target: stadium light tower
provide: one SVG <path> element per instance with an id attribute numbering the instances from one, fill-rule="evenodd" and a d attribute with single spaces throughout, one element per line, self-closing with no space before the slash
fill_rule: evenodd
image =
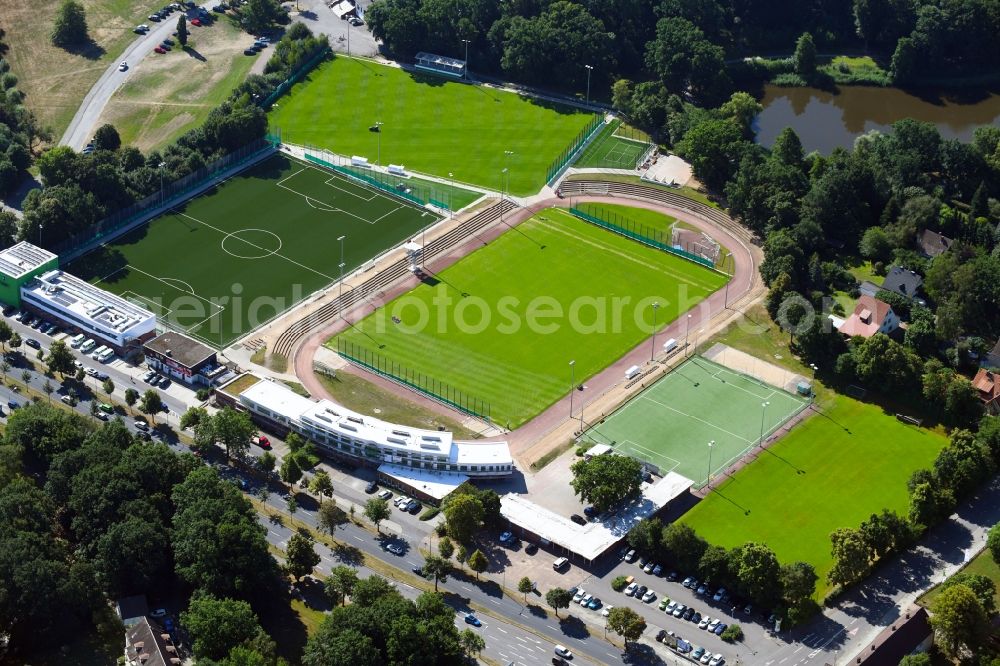
<path id="1" fill-rule="evenodd" d="M 346 235 L 342 235 L 337 239 L 341 244 L 341 260 L 339 265 L 340 271 L 338 306 L 338 310 L 343 318 L 343 306 L 342 295 L 344 271 L 345 264 L 344 257 L 344 240 L 346 239 Z"/>
<path id="2" fill-rule="evenodd" d="M 708 467 L 706 479 L 706 485 L 710 486 L 711 476 L 711 472 L 712 450 L 716 440 L 711 440 L 713 441 L 708 442 Z"/>
<path id="3" fill-rule="evenodd" d="M 587 70 L 587 84 L 586 101 L 589 106 L 590 82 L 591 74 L 593 69 L 593 65 L 583 65 Z"/>
<path id="4" fill-rule="evenodd" d="M 380 154 L 381 132 L 381 127 L 384 123 L 381 121 L 376 121 L 375 125 L 377 137 L 377 166 L 381 167 L 380 166 Z"/>
<path id="5" fill-rule="evenodd" d="M 762 448 L 763 441 L 764 425 L 764 421 L 766 409 L 769 405 L 769 401 L 762 402 L 762 410 L 761 425 L 759 442 L 759 446 Z"/>
<path id="6" fill-rule="evenodd" d="M 688 346 L 689 332 L 692 315 L 688 313 L 686 321 L 685 344 L 685 356 L 689 355 Z"/>
<path id="7" fill-rule="evenodd" d="M 657 311 L 660 305 L 657 301 L 652 304 L 653 310 L 652 339 L 651 348 L 651 363 L 654 359 L 655 351 L 656 318 Z"/>
<path id="8" fill-rule="evenodd" d="M 571 360 L 569 363 L 571 370 L 571 375 L 570 414 L 570 418 L 572 418 L 573 412 L 573 400 L 575 388 L 575 360 Z"/>
<path id="9" fill-rule="evenodd" d="M 465 79 L 468 80 L 468 73 L 469 69 L 468 62 L 468 51 L 470 40 L 468 39 L 464 39 L 460 40 L 465 43 L 465 66 L 463 74 Z"/>

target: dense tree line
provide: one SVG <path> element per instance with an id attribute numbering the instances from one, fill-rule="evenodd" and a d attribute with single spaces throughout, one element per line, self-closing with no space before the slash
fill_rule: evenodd
<path id="1" fill-rule="evenodd" d="M 293 72 L 328 46 L 326 36 L 314 37 L 306 26 L 296 23 L 275 46 L 263 75 L 251 75 L 235 89 L 228 99 L 210 113 L 203 125 L 187 132 L 162 151 L 153 151 L 145 155 L 132 146 L 123 147 L 116 131 L 110 126 L 99 127 L 94 138 L 95 150 L 89 154 L 80 154 L 65 146 L 53 147 L 38 159 L 37 164 L 45 186 L 31 192 L 24 201 L 24 215 L 16 236 L 50 247 L 72 236 L 85 232 L 105 217 L 158 191 L 162 183 L 169 183 L 195 172 L 207 164 L 264 136 L 267 128 L 266 115 L 260 104 Z M 3 148 L 0 144 L 0 186 L 3 178 Z M 4 139 L 0 124 L 0 143 Z M 0 105 L 0 121 L 4 110 Z"/>
<path id="2" fill-rule="evenodd" d="M 351 604 L 336 607 L 326 616 L 316 633 L 308 640 L 302 662 L 306 666 L 325 666 L 329 664 L 353 664 L 357 666 L 376 666 L 402 664 L 465 664 L 465 649 L 471 642 L 454 625 L 454 611 L 438 593 L 424 593 L 412 601 L 405 598 L 386 580 L 376 575 L 359 580 L 353 577 L 348 586 Z"/>
<path id="3" fill-rule="evenodd" d="M 585 65 L 593 66 L 594 83 L 605 89 L 619 80 L 638 87 L 646 100 L 663 110 L 667 94 L 688 95 L 715 104 L 732 90 L 733 80 L 745 81 L 789 72 L 808 82 L 815 75 L 818 51 L 867 48 L 891 62 L 891 79 L 898 84 L 994 71 L 1000 60 L 1000 49 L 990 37 L 1000 29 L 1000 8 L 983 0 L 856 0 L 849 2 L 818 0 L 790 4 L 767 0 L 659 0 L 651 3 L 640 0 L 523 0 L 501 3 L 478 0 L 375 0 L 366 15 L 373 33 L 392 55 L 406 60 L 423 50 L 462 58 L 467 50 L 474 69 L 500 75 L 510 80 L 579 90 L 588 76 Z M 743 60 L 742 56 L 794 51 L 793 58 L 765 63 Z M 657 134 L 662 128 L 656 123 L 642 125 Z"/>
<path id="4" fill-rule="evenodd" d="M 670 563 L 681 570 L 695 574 L 700 580 L 709 581 L 716 587 L 722 587 L 763 607 L 774 608 L 776 613 L 795 623 L 811 615 L 817 608 L 812 598 L 818 578 L 812 565 L 802 562 L 781 564 L 768 546 L 762 543 L 750 542 L 731 549 L 709 544 L 690 527 L 678 521 L 665 526 L 656 518 L 639 523 L 630 530 L 627 538 L 629 545 L 655 559 Z"/>
<path id="5" fill-rule="evenodd" d="M 275 664 L 274 643 L 258 629 L 230 634 L 222 644 L 194 621 L 216 607 L 224 610 L 219 616 L 239 615 L 234 611 L 273 599 L 280 591 L 280 570 L 266 547 L 265 533 L 252 506 L 235 487 L 189 454 L 177 455 L 165 445 L 148 443 L 134 437 L 119 419 L 97 427 L 80 416 L 37 402 L 11 413 L 0 446 L 0 559 L 7 574 L 0 584 L 0 630 L 11 639 L 6 653 L 17 660 L 50 643 L 54 634 L 67 643 L 79 634 L 117 625 L 108 601 L 136 594 L 162 596 L 174 588 L 195 594 L 190 612 L 196 655 L 222 660 L 233 647 L 256 655 L 254 664 Z M 198 639 L 216 646 L 199 653 Z"/>
<path id="6" fill-rule="evenodd" d="M 31 150 L 34 140 L 47 138 L 48 135 L 37 126 L 34 116 L 24 104 L 25 93 L 17 87 L 18 79 L 10 70 L 10 65 L 2 56 L 0 58 L 0 196 L 10 193 L 26 175 L 26 169 L 30 166 L 32 158 Z M 4 33 L 0 28 L 0 56 L 8 49 L 3 40 Z"/>

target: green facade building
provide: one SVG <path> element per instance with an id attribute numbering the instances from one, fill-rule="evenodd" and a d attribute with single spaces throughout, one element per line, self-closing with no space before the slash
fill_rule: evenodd
<path id="1" fill-rule="evenodd" d="M 0 251 L 0 303 L 17 307 L 21 307 L 21 287 L 39 274 L 58 268 L 58 258 L 56 254 L 23 241 L 15 245 Z"/>

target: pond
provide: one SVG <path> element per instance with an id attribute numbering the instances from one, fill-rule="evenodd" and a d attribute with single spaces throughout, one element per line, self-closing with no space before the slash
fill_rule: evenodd
<path id="1" fill-rule="evenodd" d="M 977 126 L 1000 125 L 1000 95 L 991 93 L 946 92 L 936 91 L 916 95 L 899 89 L 861 86 L 842 86 L 835 93 L 813 88 L 790 88 L 767 85 L 761 100 L 765 110 L 753 121 L 759 143 L 769 146 L 787 125 L 795 130 L 807 152 L 817 150 L 827 155 L 836 147 L 851 148 L 856 137 L 870 130 L 886 131 L 894 121 L 909 117 L 935 124 L 943 137 L 970 141 Z"/>

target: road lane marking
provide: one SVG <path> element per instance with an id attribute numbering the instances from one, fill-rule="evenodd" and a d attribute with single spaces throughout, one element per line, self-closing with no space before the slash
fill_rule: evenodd
<path id="1" fill-rule="evenodd" d="M 509 632 L 499 627 L 497 627 L 498 631 L 499 631 L 505 634 L 508 634 Z"/>

